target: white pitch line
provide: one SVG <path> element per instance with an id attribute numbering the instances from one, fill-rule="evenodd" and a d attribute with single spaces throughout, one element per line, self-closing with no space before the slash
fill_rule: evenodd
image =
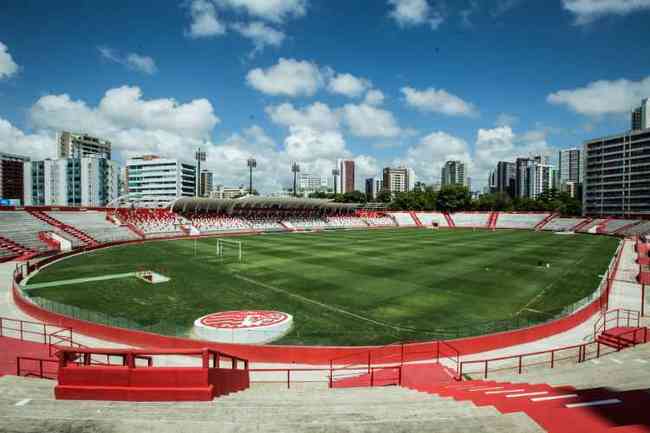
<path id="1" fill-rule="evenodd" d="M 635 359 L 635 361 L 643 364 L 647 364 L 648 362 L 648 360 L 640 359 Z"/>
<path id="2" fill-rule="evenodd" d="M 506 389 L 508 390 L 493 391 L 485 392 L 486 395 L 501 394 L 506 394 L 512 392 L 518 392 L 525 391 L 525 389 Z"/>
<path id="3" fill-rule="evenodd" d="M 624 363 L 620 360 L 614 358 L 610 358 L 612 362 L 616 363 L 617 364 L 622 364 Z"/>
<path id="4" fill-rule="evenodd" d="M 583 407 L 598 406 L 614 404 L 622 403 L 622 401 L 618 399 L 605 399 L 607 400 L 602 400 L 587 402 L 570 404 L 566 404 L 565 407 L 568 408 L 578 408 Z"/>
<path id="5" fill-rule="evenodd" d="M 506 395 L 506 398 L 514 398 L 531 396 L 544 395 L 548 394 L 548 391 L 540 391 L 538 392 L 530 392 L 526 393 L 512 394 Z"/>
<path id="6" fill-rule="evenodd" d="M 502 387 L 484 387 L 469 389 L 470 392 L 480 391 L 484 391 L 495 390 L 503 389 L 504 387 L 500 386 Z"/>
<path id="7" fill-rule="evenodd" d="M 597 359 L 592 359 L 591 362 L 597 365 L 601 364 L 599 363 L 601 362 Z"/>
<path id="8" fill-rule="evenodd" d="M 545 401 L 563 399 L 579 397 L 578 396 L 577 394 L 565 394 L 563 395 L 559 395 L 544 397 L 540 397 L 532 398 L 531 401 L 534 402 L 541 402 Z"/>
<path id="9" fill-rule="evenodd" d="M 25 399 L 21 400 L 14 405 L 17 406 L 23 406 L 30 402 L 32 400 L 28 398 Z"/>

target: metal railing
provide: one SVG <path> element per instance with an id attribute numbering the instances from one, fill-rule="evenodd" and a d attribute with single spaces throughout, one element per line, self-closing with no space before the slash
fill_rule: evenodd
<path id="1" fill-rule="evenodd" d="M 17 369 L 16 376 L 35 377 L 45 379 L 57 379 L 59 361 L 55 359 L 51 359 L 31 357 L 19 356 L 16 359 L 16 365 Z M 37 366 L 30 368 L 33 364 Z M 48 366 L 54 367 L 49 369 Z"/>
<path id="2" fill-rule="evenodd" d="M 619 308 L 619 309 L 610 310 L 602 314 L 594 324 L 593 331 L 593 339 L 596 340 L 599 335 L 609 329 L 615 328 L 623 326 L 628 327 L 634 327 L 638 328 L 640 325 L 641 314 L 638 310 L 623 309 Z"/>

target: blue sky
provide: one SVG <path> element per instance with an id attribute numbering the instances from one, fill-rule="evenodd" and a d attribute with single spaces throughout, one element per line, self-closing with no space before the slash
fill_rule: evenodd
<path id="1" fill-rule="evenodd" d="M 119 159 L 146 152 L 187 158 L 198 145 L 208 149 L 208 164 L 219 183 L 233 185 L 246 182 L 245 159 L 254 154 L 258 159 L 257 181 L 263 191 L 275 191 L 288 184 L 290 161 L 300 161 L 303 170 L 324 175 L 330 171 L 337 157 L 355 158 L 358 166 L 357 185 L 386 165 L 404 164 L 414 168 L 418 179 L 428 183 L 437 181 L 440 165 L 448 158 L 461 158 L 469 163 L 474 186 L 484 185 L 489 170 L 497 161 L 540 151 L 554 156 L 557 149 L 578 146 L 585 139 L 621 132 L 629 127 L 629 110 L 650 94 L 650 58 L 646 44 L 649 36 L 650 0 L 374 0 L 342 1 L 297 0 L 67 1 L 47 9 L 40 0 L 4 1 L 0 7 L 0 150 L 40 157 L 53 156 L 56 130 L 69 129 L 110 137 Z"/>

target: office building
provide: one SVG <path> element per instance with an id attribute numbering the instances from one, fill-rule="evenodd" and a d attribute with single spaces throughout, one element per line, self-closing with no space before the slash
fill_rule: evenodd
<path id="1" fill-rule="evenodd" d="M 136 201 L 142 205 L 154 207 L 162 206 L 180 197 L 195 197 L 197 171 L 195 163 L 176 159 L 161 158 L 156 155 L 145 155 L 139 157 L 135 157 L 128 160 L 126 165 L 127 171 L 127 185 L 131 200 Z"/>
<path id="2" fill-rule="evenodd" d="M 468 174 L 466 168 L 466 164 L 460 161 L 447 161 L 442 168 L 441 173 L 441 183 L 444 188 L 444 186 L 453 185 L 468 186 L 468 180 L 467 178 Z"/>
<path id="3" fill-rule="evenodd" d="M 528 169 L 529 189 L 526 197 L 534 199 L 538 198 L 542 193 L 551 189 L 554 187 L 555 170 L 553 166 L 547 164 L 533 163 Z"/>
<path id="4" fill-rule="evenodd" d="M 650 216 L 650 167 L 648 155 L 650 155 L 650 130 L 646 129 L 586 141 L 583 145 L 584 164 L 583 187 L 583 214 L 593 216 L 626 216 L 631 215 Z"/>
<path id="5" fill-rule="evenodd" d="M 24 196 L 23 175 L 24 163 L 30 160 L 30 157 L 0 152 L 0 205 L 22 205 Z"/>
<path id="6" fill-rule="evenodd" d="M 297 183 L 298 192 L 304 196 L 307 196 L 312 193 L 317 192 L 327 192 L 328 188 L 328 182 L 327 178 L 307 173 L 299 173 Z"/>
<path id="7" fill-rule="evenodd" d="M 494 178 L 491 183 L 494 192 L 506 193 L 511 197 L 515 196 L 516 167 L 515 163 L 511 162 L 499 161 L 494 172 Z"/>
<path id="8" fill-rule="evenodd" d="M 642 100 L 641 106 L 637 108 L 632 112 L 631 117 L 631 129 L 634 131 L 646 129 L 650 129 L 650 103 L 648 98 Z"/>
<path id="9" fill-rule="evenodd" d="M 217 185 L 210 194 L 210 198 L 217 199 L 232 199 L 242 197 L 248 194 L 248 190 L 242 185 L 238 187 L 227 187 L 223 185 Z M 289 197 L 289 194 L 285 195 Z"/>
<path id="10" fill-rule="evenodd" d="M 111 159 L 111 142 L 85 134 L 73 133 L 64 131 L 59 134 L 57 138 L 58 147 L 57 158 L 80 158 L 88 156 L 97 155 L 106 159 Z"/>
<path id="11" fill-rule="evenodd" d="M 337 164 L 339 171 L 339 175 L 337 178 L 337 189 L 336 187 L 338 193 L 344 193 L 351 192 L 355 191 L 355 162 L 352 160 L 344 160 L 338 159 Z"/>
<path id="12" fill-rule="evenodd" d="M 365 193 L 368 201 L 375 200 L 380 193 L 383 189 L 383 179 L 372 177 L 374 178 L 367 178 L 365 181 Z"/>
<path id="13" fill-rule="evenodd" d="M 560 150 L 558 156 L 558 163 L 556 187 L 559 189 L 570 193 L 572 197 L 576 197 L 575 194 L 579 192 L 577 186 L 582 180 L 582 166 L 581 153 L 579 149 L 568 149 L 564 150 Z"/>
<path id="14" fill-rule="evenodd" d="M 394 168 L 387 167 L 383 169 L 383 189 L 393 194 L 404 192 L 408 192 L 413 185 L 414 181 L 411 177 L 413 174 L 412 170 L 404 167 Z"/>
<path id="15" fill-rule="evenodd" d="M 118 197 L 120 167 L 116 162 L 95 155 L 81 158 L 62 158 L 23 162 L 23 177 L 24 201 L 26 206 L 55 206 L 86 207 L 104 207 Z"/>
<path id="16" fill-rule="evenodd" d="M 203 168 L 200 175 L 199 192 L 199 197 L 209 197 L 213 189 L 213 173 Z"/>

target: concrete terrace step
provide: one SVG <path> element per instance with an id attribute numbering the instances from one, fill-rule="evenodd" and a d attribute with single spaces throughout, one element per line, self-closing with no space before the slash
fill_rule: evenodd
<path id="1" fill-rule="evenodd" d="M 195 433 L 253 433 L 334 433 L 404 433 L 408 432 L 429 433 L 459 433 L 463 432 L 490 433 L 518 432 L 523 433 L 543 432 L 541 428 L 524 414 L 509 414 L 507 415 L 489 416 L 478 418 L 466 418 L 457 420 L 452 418 L 437 418 L 413 421 L 390 421 L 361 422 L 353 421 L 321 422 L 314 420 L 308 423 L 300 423 L 296 424 L 280 422 L 251 423 L 239 422 L 235 423 L 191 421 L 169 422 L 156 422 L 133 420 L 84 419 L 59 417 L 50 419 L 30 416 L 0 416 L 0 424 L 6 433 L 65 433 L 81 431 L 90 432 L 130 433 L 136 431 L 140 433 L 176 433 L 180 432 Z"/>

